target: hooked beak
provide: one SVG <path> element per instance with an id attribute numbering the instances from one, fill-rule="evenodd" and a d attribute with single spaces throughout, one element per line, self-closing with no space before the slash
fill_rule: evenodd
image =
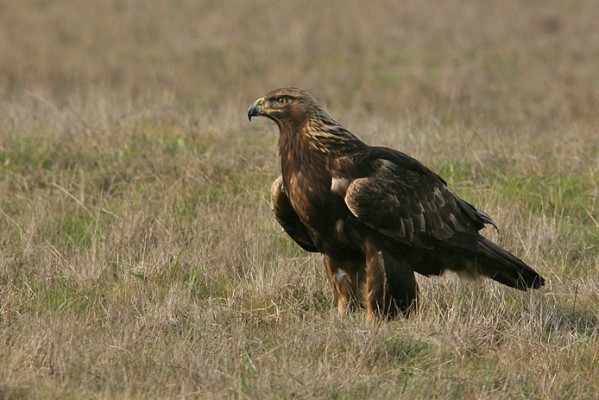
<path id="1" fill-rule="evenodd" d="M 248 118 L 251 121 L 252 116 L 265 116 L 266 114 L 263 107 L 264 103 L 264 97 L 257 99 L 249 108 L 247 112 Z"/>

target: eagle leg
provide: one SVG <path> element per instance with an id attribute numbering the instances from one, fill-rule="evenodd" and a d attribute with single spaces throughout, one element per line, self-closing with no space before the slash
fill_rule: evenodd
<path id="1" fill-rule="evenodd" d="M 418 310 L 418 297 L 419 291 L 414 272 L 411 266 L 406 262 L 390 256 L 390 255 L 383 253 L 390 301 L 390 308 L 388 312 L 388 317 L 395 317 L 399 310 L 406 318 Z"/>
<path id="2" fill-rule="evenodd" d="M 366 257 L 366 277 L 365 298 L 367 318 L 373 320 L 379 317 L 395 318 L 400 312 L 407 317 L 417 309 L 418 288 L 413 270 L 410 265 L 395 258 L 380 250 L 366 239 L 364 248 Z"/>
<path id="3" fill-rule="evenodd" d="M 358 295 L 359 291 L 359 280 L 358 271 L 363 268 L 363 261 L 339 261 L 325 254 L 323 259 L 328 277 L 333 287 L 336 302 L 339 314 L 343 314 L 355 311 L 359 305 Z"/>

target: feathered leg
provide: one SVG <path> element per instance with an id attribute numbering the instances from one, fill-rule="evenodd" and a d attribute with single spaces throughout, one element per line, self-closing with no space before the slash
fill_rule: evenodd
<path id="1" fill-rule="evenodd" d="M 387 314 L 391 318 L 395 317 L 399 310 L 405 317 L 409 317 L 412 313 L 417 311 L 418 307 L 418 287 L 412 267 L 406 262 L 388 255 L 383 252 L 382 256 L 384 260 L 388 287 L 388 292 L 390 300 L 390 306 Z"/>
<path id="2" fill-rule="evenodd" d="M 406 317 L 417 308 L 418 289 L 413 270 L 407 263 L 399 261 L 375 247 L 369 240 L 365 244 L 366 266 L 366 275 L 365 300 L 367 312 L 367 318 L 372 319 L 379 317 L 394 318 L 400 310 Z"/>
<path id="3" fill-rule="evenodd" d="M 367 318 L 373 320 L 386 314 L 386 310 L 388 306 L 387 283 L 383 254 L 377 251 L 372 254 L 366 254 L 366 282 L 364 299 L 365 299 Z"/>
<path id="4" fill-rule="evenodd" d="M 363 262 L 353 261 L 342 261 L 336 260 L 325 254 L 323 258 L 328 277 L 333 287 L 336 302 L 339 314 L 343 314 L 349 311 L 355 311 L 359 304 L 358 297 L 359 279 L 358 272 Z"/>

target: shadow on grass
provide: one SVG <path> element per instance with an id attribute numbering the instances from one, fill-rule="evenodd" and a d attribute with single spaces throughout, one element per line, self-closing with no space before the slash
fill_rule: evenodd
<path id="1" fill-rule="evenodd" d="M 575 335 L 579 335 L 590 336 L 597 332 L 598 324 L 597 314 L 593 310 L 587 309 L 579 309 L 562 307 L 555 310 L 550 317 L 546 326 L 546 329 L 550 331 L 569 331 Z"/>

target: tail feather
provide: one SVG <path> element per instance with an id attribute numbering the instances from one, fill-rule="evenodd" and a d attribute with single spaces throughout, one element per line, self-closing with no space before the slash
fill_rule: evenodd
<path id="1" fill-rule="evenodd" d="M 537 289 L 544 285 L 545 279 L 533 269 L 521 260 L 515 256 L 484 237 L 477 235 L 467 235 L 469 236 L 459 238 L 452 244 L 461 250 L 463 255 L 468 254 L 468 262 L 462 266 L 468 274 L 485 276 L 510 287 L 525 291 L 530 288 Z"/>
<path id="2" fill-rule="evenodd" d="M 537 289 L 544 285 L 544 278 L 520 259 L 483 237 L 478 240 L 479 247 L 477 261 L 480 265 L 480 270 L 482 274 L 508 286 L 522 290 L 526 290 L 529 288 Z"/>

